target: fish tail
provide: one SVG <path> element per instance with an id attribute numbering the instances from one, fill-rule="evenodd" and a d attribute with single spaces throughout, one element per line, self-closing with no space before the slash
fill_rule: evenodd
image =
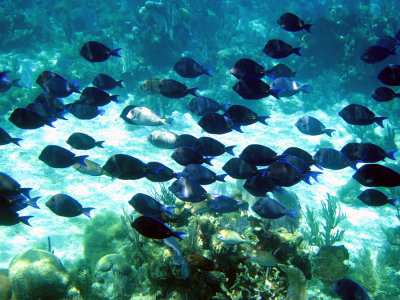
<path id="1" fill-rule="evenodd" d="M 102 148 L 104 148 L 104 146 L 102 144 L 106 141 L 96 141 L 95 144 L 95 146 Z"/>
<path id="2" fill-rule="evenodd" d="M 174 237 L 179 239 L 182 240 L 181 235 L 188 234 L 184 232 L 172 232 L 172 236 L 174 236 Z"/>
<path id="3" fill-rule="evenodd" d="M 266 122 L 266 119 L 271 118 L 268 116 L 257 116 L 257 121 L 263 124 L 268 125 Z"/>
<path id="4" fill-rule="evenodd" d="M 312 85 L 310 84 L 305 85 L 301 86 L 300 90 L 305 93 L 310 93 L 311 91 Z"/>
<path id="5" fill-rule="evenodd" d="M 173 119 L 171 118 L 164 118 L 166 119 L 162 119 L 163 123 L 169 125 L 171 125 L 173 121 Z"/>
<path id="6" fill-rule="evenodd" d="M 244 210 L 248 210 L 249 204 L 246 202 L 240 204 L 239 203 L 238 208 Z"/>
<path id="7" fill-rule="evenodd" d="M 225 177 L 229 174 L 220 174 L 222 175 L 217 175 L 216 178 L 217 181 L 225 182 Z"/>
<path id="8" fill-rule="evenodd" d="M 295 214 L 299 211 L 297 210 L 288 210 L 286 213 L 286 215 L 292 218 L 295 218 Z"/>
<path id="9" fill-rule="evenodd" d="M 394 97 L 399 98 L 400 98 L 400 93 L 397 93 L 397 95 L 396 93 Z"/>
<path id="10" fill-rule="evenodd" d="M 22 194 L 29 199 L 31 199 L 30 195 L 29 194 L 32 189 L 33 188 L 22 188 L 18 189 L 18 192 Z"/>
<path id="11" fill-rule="evenodd" d="M 26 200 L 26 204 L 27 204 L 32 207 L 37 209 L 41 209 L 40 208 L 37 204 L 37 201 L 41 198 L 39 197 L 35 197 L 31 199 L 30 198 L 27 202 Z"/>
<path id="12" fill-rule="evenodd" d="M 375 117 L 374 120 L 380 127 L 384 128 L 383 121 L 387 119 L 387 117 Z"/>
<path id="13" fill-rule="evenodd" d="M 233 152 L 233 148 L 237 146 L 235 145 L 231 145 L 233 146 L 228 146 L 224 148 L 224 152 L 225 152 L 233 156 L 235 156 L 235 153 Z"/>
<path id="14" fill-rule="evenodd" d="M 212 67 L 208 67 L 208 68 L 201 70 L 204 72 L 202 73 L 208 76 L 212 77 L 212 74 L 211 76 L 210 72 L 212 69 Z"/>
<path id="15" fill-rule="evenodd" d="M 398 201 L 399 203 L 400 199 L 388 199 L 387 202 L 392 205 L 396 207 L 398 206 L 397 203 Z"/>
<path id="16" fill-rule="evenodd" d="M 118 57 L 121 57 L 121 54 L 120 56 L 118 52 L 123 48 L 118 48 L 113 50 L 110 52 L 110 55 Z"/>
<path id="17" fill-rule="evenodd" d="M 238 124 L 234 123 L 232 126 L 232 129 L 238 132 L 243 133 L 243 130 L 242 132 L 240 125 L 241 127 L 241 125 L 237 123 Z"/>
<path id="18" fill-rule="evenodd" d="M 18 217 L 19 221 L 29 226 L 31 226 L 28 221 L 31 217 L 32 219 L 32 216 L 21 216 L 23 217 Z"/>
<path id="19" fill-rule="evenodd" d="M 303 176 L 302 180 L 308 184 L 311 185 L 310 179 L 311 175 L 310 173 L 306 173 L 308 174 L 303 174 Z"/>
<path id="20" fill-rule="evenodd" d="M 172 212 L 170 212 L 176 208 L 177 207 L 164 207 L 164 212 L 170 215 L 172 215 Z"/>
<path id="21" fill-rule="evenodd" d="M 120 95 L 111 95 L 109 99 L 111 100 L 109 101 L 114 101 L 116 103 L 121 103 L 121 101 L 120 101 L 116 98 Z"/>
<path id="22" fill-rule="evenodd" d="M 91 207 L 85 207 L 87 208 L 82 208 L 82 213 L 88 217 L 89 218 L 91 218 L 90 212 L 95 208 Z"/>
<path id="23" fill-rule="evenodd" d="M 213 157 L 204 157 L 204 163 L 205 163 L 212 166 L 211 160 L 215 158 Z"/>
<path id="24" fill-rule="evenodd" d="M 80 88 L 79 86 L 79 82 L 77 81 L 75 81 L 71 83 L 70 86 L 70 90 L 73 92 L 77 93 L 81 93 L 79 89 Z"/>
<path id="25" fill-rule="evenodd" d="M 76 162 L 84 166 L 87 166 L 85 162 L 83 161 L 88 157 L 90 156 L 88 155 L 84 155 L 80 156 L 76 156 L 75 158 L 75 162 Z"/>
<path id="26" fill-rule="evenodd" d="M 351 161 L 349 165 L 352 169 L 357 170 L 357 162 L 355 161 Z"/>
<path id="27" fill-rule="evenodd" d="M 302 47 L 296 47 L 298 48 L 294 48 L 292 49 L 292 53 L 293 53 L 299 56 L 302 56 L 299 51 L 304 48 Z"/>
<path id="28" fill-rule="evenodd" d="M 196 87 L 194 88 L 189 89 L 188 88 L 187 93 L 195 96 L 199 96 L 195 93 L 197 92 L 195 91 L 199 89 Z"/>
<path id="29" fill-rule="evenodd" d="M 105 110 L 103 109 L 98 109 L 99 115 L 103 116 L 105 114 Z"/>
<path id="30" fill-rule="evenodd" d="M 120 81 L 116 81 L 116 85 L 119 87 L 123 88 L 122 82 L 123 83 L 125 82 L 122 80 L 118 80 Z"/>
<path id="31" fill-rule="evenodd" d="M 316 171 L 310 171 L 309 173 L 311 178 L 312 178 L 318 183 L 319 183 L 318 178 L 317 176 L 321 174 L 322 174 L 322 172 Z"/>
<path id="32" fill-rule="evenodd" d="M 307 32 L 311 33 L 310 28 L 312 25 L 313 24 L 304 24 L 303 27 Z"/>
<path id="33" fill-rule="evenodd" d="M 21 79 L 16 79 L 11 81 L 11 86 L 18 87 L 23 87 L 17 82 Z"/>
<path id="34" fill-rule="evenodd" d="M 56 118 L 49 118 L 47 119 L 43 119 L 43 123 L 48 126 L 51 127 L 55 128 L 55 126 L 51 123 L 57 120 Z"/>
<path id="35" fill-rule="evenodd" d="M 18 144 L 20 143 L 19 142 L 23 139 L 19 138 L 11 138 L 10 141 L 16 145 L 18 146 L 22 146 Z"/>
<path id="36" fill-rule="evenodd" d="M 324 132 L 326 134 L 331 137 L 332 137 L 332 133 L 337 130 L 331 129 L 325 129 Z"/>
<path id="37" fill-rule="evenodd" d="M 391 151 L 387 153 L 386 152 L 386 157 L 393 160 L 396 160 L 395 156 L 394 158 L 395 152 L 396 154 L 398 150 L 396 150 L 398 149 Z"/>

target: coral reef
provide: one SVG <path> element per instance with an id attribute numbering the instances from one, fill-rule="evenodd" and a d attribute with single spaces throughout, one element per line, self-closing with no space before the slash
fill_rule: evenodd
<path id="1" fill-rule="evenodd" d="M 9 267 L 9 277 L 10 285 L 12 290 L 13 298 L 17 300 L 34 299 L 41 299 L 45 300 L 56 299 L 62 299 L 67 295 L 70 279 L 68 274 L 57 257 L 46 251 L 34 249 L 30 249 L 13 258 Z"/>
<path id="2" fill-rule="evenodd" d="M 11 289 L 8 277 L 8 270 L 6 269 L 0 269 L 0 300 L 9 300 L 11 297 Z"/>
<path id="3" fill-rule="evenodd" d="M 349 253 L 347 249 L 343 246 L 322 246 L 317 254 L 313 259 L 314 263 L 314 275 L 320 280 L 325 283 L 330 284 L 344 277 L 347 272 L 350 268 L 343 262 L 349 259 Z"/>

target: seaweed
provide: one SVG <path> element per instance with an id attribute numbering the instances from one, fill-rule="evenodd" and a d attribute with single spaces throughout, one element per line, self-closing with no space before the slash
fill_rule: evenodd
<path id="1" fill-rule="evenodd" d="M 158 185 L 160 186 L 159 190 L 158 191 L 155 187 L 151 192 L 152 197 L 161 203 L 167 206 L 171 206 L 175 205 L 175 202 L 176 198 L 174 194 L 168 190 L 168 188 L 163 184 Z"/>
<path id="2" fill-rule="evenodd" d="M 339 230 L 334 231 L 339 224 L 346 218 L 345 214 L 341 212 L 338 200 L 334 197 L 330 196 L 328 192 L 326 202 L 322 202 L 322 209 L 320 212 L 321 217 L 324 219 L 324 223 L 318 221 L 315 216 L 314 211 L 307 206 L 305 215 L 308 228 L 305 229 L 304 234 L 306 239 L 310 245 L 314 245 L 320 248 L 322 246 L 331 246 L 343 239 L 344 233 L 346 231 L 338 229 Z M 322 231 L 320 230 L 320 226 L 322 226 Z"/>

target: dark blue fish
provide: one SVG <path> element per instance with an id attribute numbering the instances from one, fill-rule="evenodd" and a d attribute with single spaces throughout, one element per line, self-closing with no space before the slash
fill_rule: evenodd
<path id="1" fill-rule="evenodd" d="M 196 90 L 199 88 L 192 88 L 188 89 L 185 85 L 177 81 L 170 79 L 161 79 L 157 87 L 157 91 L 162 95 L 168 98 L 176 98 L 174 99 L 182 98 L 189 94 L 196 96 Z"/>
<path id="2" fill-rule="evenodd" d="M 315 162 L 311 154 L 310 154 L 306 151 L 300 148 L 296 147 L 288 147 L 282 154 L 282 155 L 289 154 L 289 155 L 293 155 L 301 159 L 305 163 L 309 166 L 311 166 L 315 164 Z"/>
<path id="3" fill-rule="evenodd" d="M 204 130 L 208 133 L 215 134 L 224 134 L 232 131 L 233 130 L 240 132 L 242 132 L 240 128 L 240 124 L 236 124 L 231 120 L 225 116 L 217 113 L 208 113 L 205 115 L 199 120 L 198 125 Z"/>
<path id="4" fill-rule="evenodd" d="M 196 203 L 205 200 L 207 197 L 207 191 L 199 184 L 183 177 L 181 177 L 173 182 L 168 189 L 177 197 L 183 201 Z"/>
<path id="5" fill-rule="evenodd" d="M 44 90 L 48 93 L 54 96 L 54 97 L 63 98 L 70 96 L 73 93 L 80 93 L 79 88 L 77 85 L 77 82 L 70 83 L 65 80 L 65 79 L 57 77 L 55 77 L 48 80 L 47 80 L 44 86 Z"/>
<path id="6" fill-rule="evenodd" d="M 304 174 L 297 168 L 291 164 L 283 161 L 275 161 L 270 164 L 266 170 L 266 176 L 272 179 L 277 187 L 278 186 L 290 187 L 298 183 L 303 180 L 307 183 L 309 183 L 309 174 Z"/>
<path id="7" fill-rule="evenodd" d="M 72 94 L 73 92 L 80 93 L 79 88 L 76 84 L 78 82 L 70 83 L 65 79 L 61 76 L 54 72 L 50 71 L 43 71 L 36 80 L 36 82 L 45 92 L 50 94 L 54 97 L 64 98 Z"/>
<path id="8" fill-rule="evenodd" d="M 172 215 L 171 211 L 176 207 L 166 207 L 150 196 L 142 193 L 136 193 L 131 199 L 128 203 L 138 212 L 143 215 L 150 216 L 157 216 L 163 213 L 166 213 Z"/>
<path id="9" fill-rule="evenodd" d="M 255 197 L 265 197 L 267 192 L 271 192 L 271 191 L 279 189 L 276 184 L 273 178 L 269 177 L 265 169 L 261 170 L 258 170 L 257 174 L 254 176 L 250 178 L 245 180 L 243 187 L 248 192 Z"/>
<path id="10" fill-rule="evenodd" d="M 141 216 L 132 221 L 131 225 L 138 233 L 148 238 L 157 239 L 164 239 L 172 236 L 176 238 L 182 239 L 180 235 L 187 234 L 183 232 L 176 232 L 172 231 L 169 227 L 159 220 L 149 216 Z"/>
<path id="11" fill-rule="evenodd" d="M 53 109 L 54 111 L 59 112 L 63 112 L 65 109 L 63 102 L 51 94 L 42 93 L 36 97 L 34 102 L 37 103 L 39 103 L 47 106 Z"/>
<path id="12" fill-rule="evenodd" d="M 83 208 L 81 204 L 76 200 L 68 195 L 64 194 L 56 194 L 49 199 L 46 203 L 46 206 L 54 213 L 59 216 L 68 217 L 74 217 L 83 214 L 90 218 L 90 211 L 95 208 L 89 207 Z"/>
<path id="13" fill-rule="evenodd" d="M 196 151 L 204 156 L 211 156 L 213 157 L 221 155 L 225 153 L 227 153 L 234 156 L 233 149 L 236 146 L 226 146 L 217 140 L 213 138 L 209 137 L 199 137 L 194 144 L 194 148 Z"/>
<path id="14" fill-rule="evenodd" d="M 42 117 L 41 115 L 37 114 L 37 113 L 25 108 L 16 108 L 11 114 L 9 118 L 9 121 L 13 123 L 16 126 L 22 129 L 36 129 L 41 127 L 45 125 L 52 127 L 53 127 L 52 122 L 56 119 Z"/>
<path id="15" fill-rule="evenodd" d="M 273 219 L 277 219 L 282 217 L 286 215 L 290 217 L 295 218 L 295 214 L 297 213 L 297 210 L 289 210 L 283 205 L 278 201 L 274 199 L 264 197 L 257 200 L 253 206 L 252 205 L 252 210 L 257 213 L 260 217 L 264 218 Z"/>
<path id="16" fill-rule="evenodd" d="M 178 176 L 186 178 L 197 183 L 201 185 L 207 185 L 213 183 L 217 181 L 225 182 L 224 178 L 228 175 L 227 174 L 217 175 L 216 174 L 216 173 L 209 169 L 199 164 L 189 164 L 184 168 L 182 172 L 178 174 Z"/>
<path id="17" fill-rule="evenodd" d="M 148 162 L 147 165 L 148 171 L 145 177 L 149 180 L 153 182 L 163 182 L 168 181 L 174 178 L 177 178 L 178 175 L 173 170 L 159 162 Z"/>
<path id="18" fill-rule="evenodd" d="M 277 154 L 275 151 L 263 145 L 257 144 L 253 144 L 246 146 L 246 147 L 239 156 L 242 159 L 255 166 L 266 166 L 270 164 L 274 161 L 276 160 Z"/>
<path id="19" fill-rule="evenodd" d="M 49 119 L 61 119 L 66 120 L 63 115 L 66 112 L 62 111 L 59 112 L 50 107 L 45 104 L 37 103 L 36 102 L 28 104 L 26 108 L 38 114 L 44 118 Z"/>
<path id="20" fill-rule="evenodd" d="M 111 177 L 116 178 L 123 180 L 134 180 L 142 178 L 146 176 L 148 172 L 148 167 L 145 163 L 138 159 L 134 157 L 128 155 L 122 154 L 116 154 L 109 158 L 103 167 L 102 167 Z"/>
<path id="21" fill-rule="evenodd" d="M 270 69 L 266 71 L 266 75 L 271 78 L 274 79 L 282 77 L 291 78 L 289 77 L 294 77 L 296 74 L 296 72 L 292 71 L 287 65 L 280 63 L 276 65 L 275 65 Z"/>
<path id="22" fill-rule="evenodd" d="M 82 150 L 88 150 L 93 148 L 96 147 L 104 148 L 102 144 L 105 141 L 96 141 L 95 139 L 88 135 L 83 133 L 78 132 L 74 132 L 67 140 L 66 143 L 68 144 L 75 149 Z"/>
<path id="23" fill-rule="evenodd" d="M 367 187 L 393 187 L 400 186 L 400 174 L 389 168 L 381 165 L 375 164 L 365 164 L 357 170 L 357 171 L 353 176 L 359 183 Z"/>
<path id="24" fill-rule="evenodd" d="M 400 98 L 400 93 L 397 93 L 391 89 L 387 87 L 379 87 L 373 92 L 372 97 L 373 99 L 379 102 L 387 102 L 392 100 L 395 98 Z"/>
<path id="25" fill-rule="evenodd" d="M 189 57 L 183 57 L 175 64 L 173 69 L 182 77 L 187 78 L 194 78 L 204 74 L 208 76 L 212 76 L 210 72 L 212 68 L 205 68 L 199 63 L 193 59 Z"/>
<path id="26" fill-rule="evenodd" d="M 89 41 L 82 46 L 79 53 L 83 57 L 90 62 L 102 62 L 106 60 L 111 56 L 122 57 L 117 53 L 122 49 L 120 48 L 119 48 L 112 50 L 106 46 L 101 43 L 93 41 Z"/>
<path id="27" fill-rule="evenodd" d="M 239 60 L 235 63 L 233 67 L 230 71 L 230 73 L 238 79 L 240 79 L 246 76 L 258 78 L 262 78 L 266 73 L 266 72 L 265 68 L 253 60 L 244 58 Z"/>
<path id="28" fill-rule="evenodd" d="M 105 74 L 97 74 L 93 80 L 92 84 L 96 86 L 98 88 L 104 90 L 111 90 L 117 87 L 117 86 L 123 88 L 123 80 L 116 80 L 110 76 Z"/>
<path id="29" fill-rule="evenodd" d="M 85 166 L 84 159 L 88 157 L 88 155 L 78 156 L 66 149 L 62 147 L 54 145 L 47 145 L 41 152 L 38 158 L 50 167 L 55 168 L 66 168 L 71 166 L 75 164 L 75 163 L 79 163 Z"/>
<path id="30" fill-rule="evenodd" d="M 102 115 L 106 112 L 102 109 L 99 109 L 98 106 L 91 105 L 84 103 L 80 101 L 76 101 L 74 102 L 65 106 L 67 112 L 71 113 L 74 116 L 79 119 L 85 120 L 89 120 L 95 118 L 100 115 Z"/>
<path id="31" fill-rule="evenodd" d="M 377 77 L 383 84 L 391 86 L 400 86 L 400 65 L 398 64 L 389 64 L 389 65 L 382 69 L 380 73 L 379 73 Z"/>
<path id="32" fill-rule="evenodd" d="M 367 63 L 372 64 L 377 63 L 382 61 L 391 55 L 396 55 L 396 53 L 394 50 L 384 47 L 377 45 L 376 45 L 368 47 L 361 55 L 361 60 Z"/>
<path id="33" fill-rule="evenodd" d="M 349 279 L 341 279 L 337 281 L 331 286 L 336 293 L 341 299 L 342 300 L 370 300 L 370 298 L 365 290 L 357 283 Z"/>
<path id="34" fill-rule="evenodd" d="M 108 104 L 112 101 L 119 103 L 119 100 L 117 99 L 118 95 L 110 95 L 106 92 L 98 88 L 94 87 L 86 87 L 82 92 L 79 99 L 80 102 L 86 104 L 94 106 L 103 106 Z"/>
<path id="35" fill-rule="evenodd" d="M 348 124 L 355 125 L 362 125 L 360 126 L 370 125 L 376 123 L 383 128 L 383 120 L 387 119 L 387 117 L 378 117 L 370 110 L 366 107 L 358 104 L 349 104 L 338 113 L 339 117 L 340 115 Z"/>
<path id="36" fill-rule="evenodd" d="M 227 213 L 237 211 L 241 209 L 244 210 L 248 210 L 248 202 L 240 203 L 236 200 L 230 197 L 221 195 L 217 195 L 219 196 L 210 196 L 213 198 L 207 203 L 207 207 L 219 213 Z"/>
<path id="37" fill-rule="evenodd" d="M 183 166 L 186 166 L 192 164 L 200 164 L 205 163 L 211 165 L 211 161 L 213 158 L 208 157 L 204 157 L 200 154 L 191 148 L 187 147 L 179 147 L 177 148 L 176 148 L 171 156 L 177 163 Z"/>
<path id="38" fill-rule="evenodd" d="M 317 119 L 313 117 L 309 116 L 302 116 L 295 124 L 299 131 L 305 134 L 314 136 L 317 135 L 326 134 L 331 137 L 333 132 L 336 130 L 332 129 L 328 129 Z"/>
<path id="39" fill-rule="evenodd" d="M 16 212 L 10 209 L 6 208 L 0 208 L 0 226 L 12 226 L 17 224 L 21 222 L 29 226 L 31 226 L 28 221 L 33 216 L 21 216 Z"/>
<path id="40" fill-rule="evenodd" d="M 224 111 L 226 110 L 228 105 L 219 104 L 218 102 L 210 98 L 202 96 L 197 96 L 193 98 L 192 98 L 188 105 L 187 104 L 187 109 L 194 114 L 199 116 L 203 116 L 208 113 L 214 113 L 220 110 Z"/>
<path id="41" fill-rule="evenodd" d="M 356 163 L 352 161 L 343 153 L 339 151 L 332 148 L 320 148 L 313 157 L 315 162 L 319 167 L 330 169 L 333 170 L 338 170 L 343 169 L 349 166 L 353 168 L 354 169 L 356 169 Z"/>
<path id="42" fill-rule="evenodd" d="M 18 84 L 19 79 L 16 79 L 11 81 L 7 78 L 7 74 L 11 71 L 2 71 L 4 72 L 0 72 L 0 92 L 4 92 L 8 91 L 11 87 L 20 87 L 22 86 Z"/>
<path id="43" fill-rule="evenodd" d="M 395 47 L 400 46 L 400 42 L 393 37 L 388 35 L 383 35 L 385 36 L 381 36 L 375 44 L 378 46 L 384 47 L 388 49 L 394 49 Z"/>
<path id="44" fill-rule="evenodd" d="M 264 98 L 271 95 L 278 99 L 278 91 L 271 89 L 269 85 L 260 79 L 255 77 L 245 76 L 240 79 L 232 88 L 237 93 L 243 98 L 249 100 L 255 100 Z"/>
<path id="45" fill-rule="evenodd" d="M 222 168 L 229 176 L 235 179 L 247 179 L 254 176 L 257 172 L 257 168 L 243 159 L 242 158 L 234 157 L 227 161 L 223 167 Z"/>
<path id="46" fill-rule="evenodd" d="M 193 148 L 193 144 L 194 146 L 197 141 L 197 139 L 195 136 L 188 134 L 182 134 L 177 137 L 175 147 L 173 148 L 184 147 Z"/>
<path id="47" fill-rule="evenodd" d="M 17 196 L 13 196 L 9 197 L 10 200 L 8 208 L 16 212 L 17 212 L 24 209 L 29 206 L 35 208 L 35 209 L 39 209 L 41 208 L 37 205 L 37 201 L 38 199 L 39 201 L 40 197 L 35 197 L 31 199 L 28 199 L 21 195 L 15 195 Z"/>
<path id="48" fill-rule="evenodd" d="M 309 24 L 305 24 L 304 21 L 294 14 L 290 13 L 283 13 L 285 14 L 281 15 L 277 22 L 284 30 L 292 32 L 296 32 L 301 30 L 304 29 L 308 32 L 310 32 L 310 27 L 313 25 Z"/>
<path id="49" fill-rule="evenodd" d="M 270 117 L 268 116 L 259 116 L 258 114 L 246 107 L 241 105 L 230 105 L 225 111 L 224 115 L 235 123 L 239 124 L 242 126 L 246 126 L 259 122 L 263 124 L 267 125 L 266 120 Z"/>
<path id="50" fill-rule="evenodd" d="M 292 46 L 279 39 L 270 39 L 264 47 L 263 52 L 264 53 L 269 56 L 276 59 L 283 58 L 287 57 L 294 53 L 295 54 L 299 56 L 301 56 L 301 55 L 299 51 L 303 48 L 301 47 L 293 48 Z"/>
<path id="51" fill-rule="evenodd" d="M 303 180 L 309 184 L 311 184 L 308 180 L 309 177 L 311 177 L 317 182 L 319 181 L 318 180 L 317 176 L 321 174 L 322 174 L 322 172 L 314 171 L 312 171 L 309 165 L 308 165 L 301 159 L 296 156 L 288 154 L 284 154 L 278 157 L 279 160 L 284 161 L 292 165 L 298 169 L 302 174 L 307 176 L 303 179 Z"/>
<path id="52" fill-rule="evenodd" d="M 385 158 L 389 158 L 395 161 L 394 155 L 398 150 L 394 150 L 390 152 L 386 152 L 386 151 L 377 145 L 370 143 L 347 143 L 340 151 L 345 154 L 351 161 L 369 163 L 374 163 L 379 161 L 383 161 Z"/>
<path id="53" fill-rule="evenodd" d="M 22 194 L 26 197 L 30 199 L 31 199 L 29 193 L 31 189 L 32 188 L 22 188 L 20 184 L 14 179 L 8 175 L 4 173 L 0 172 L 0 194 L 7 196 L 17 195 Z"/>
<path id="54" fill-rule="evenodd" d="M 9 135 L 4 129 L 0 127 L 0 145 L 5 145 L 11 143 L 16 144 L 14 145 L 20 146 L 19 143 L 22 139 L 20 138 L 14 138 Z"/>
<path id="55" fill-rule="evenodd" d="M 389 199 L 385 194 L 380 191 L 373 189 L 368 189 L 364 191 L 357 197 L 357 198 L 363 202 L 365 204 L 369 206 L 373 206 L 375 207 L 382 206 L 388 204 L 392 204 L 390 205 L 396 206 L 396 203 L 400 201 L 400 199 Z"/>

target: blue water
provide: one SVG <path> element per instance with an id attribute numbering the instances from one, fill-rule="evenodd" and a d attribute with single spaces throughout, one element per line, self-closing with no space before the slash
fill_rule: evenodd
<path id="1" fill-rule="evenodd" d="M 315 257 L 320 248 L 304 238 L 307 229 L 306 206 L 313 209 L 319 221 L 324 222 L 320 212 L 328 194 L 334 196 L 346 218 L 337 228 L 345 231 L 343 239 L 334 246 L 344 245 L 349 250 L 348 271 L 340 275 L 359 282 L 373 299 L 399 299 L 400 267 L 399 219 L 394 206 L 368 207 L 355 198 L 364 188 L 351 178 L 355 171 L 350 168 L 336 171 L 326 169 L 312 185 L 302 182 L 285 190 L 299 199 L 274 193 L 269 195 L 300 209 L 296 226 L 285 219 L 265 220 L 258 224 L 252 221 L 257 216 L 252 210 L 221 215 L 200 210 L 189 203 L 173 213 L 185 221 L 168 223 L 174 230 L 190 233 L 179 242 L 183 255 L 198 254 L 213 260 L 224 271 L 206 271 L 189 264 L 188 279 L 173 262 L 174 252 L 162 242 L 136 236 L 132 227 L 129 232 L 137 237 L 134 244 L 118 217 L 125 213 L 133 219 L 140 215 L 127 203 L 135 193 L 151 194 L 163 188 L 145 179 L 125 181 L 104 176 L 95 177 L 79 173 L 74 168 L 52 169 L 37 159 L 43 148 L 50 144 L 62 146 L 103 166 L 110 156 L 121 153 L 133 156 L 145 162 L 158 161 L 178 172 L 184 169 L 170 157 L 173 150 L 156 148 L 146 139 L 154 129 L 165 129 L 175 133 L 214 137 L 227 146 L 236 145 L 234 152 L 238 155 L 250 143 L 264 144 L 279 153 L 292 146 L 300 147 L 313 155 L 321 147 L 331 147 L 340 150 L 347 142 L 374 142 L 391 152 L 399 141 L 396 135 L 389 145 L 388 128 L 398 130 L 398 98 L 382 104 L 370 98 L 375 88 L 382 85 L 375 76 L 388 63 L 400 63 L 398 56 L 391 56 L 382 62 L 371 65 L 360 60 L 361 52 L 384 35 L 394 35 L 400 28 L 397 12 L 400 8 L 399 1 L 271 1 L 195 1 L 191 0 L 82 2 L 70 1 L 3 1 L 0 6 L 1 13 L 0 71 L 10 70 L 9 80 L 20 78 L 21 87 L 13 87 L 0 95 L 1 127 L 13 137 L 21 138 L 20 147 L 13 144 L 0 146 L 2 160 L 0 171 L 9 175 L 23 186 L 32 188 L 31 197 L 39 197 L 40 210 L 29 207 L 20 212 L 20 216 L 33 216 L 27 225 L 2 226 L 0 230 L 0 267 L 8 270 L 11 259 L 29 248 L 48 249 L 48 236 L 55 255 L 61 260 L 71 279 L 70 287 L 76 287 L 83 299 L 152 299 L 189 299 L 285 299 L 288 288 L 287 275 L 277 267 L 268 269 L 248 259 L 248 254 L 255 249 L 253 244 L 227 245 L 215 239 L 217 231 L 228 228 L 237 231 L 256 244 L 259 240 L 254 232 L 265 227 L 293 248 L 268 246 L 264 250 L 275 253 L 282 264 L 301 266 L 295 260 L 295 253 L 301 253 L 312 264 L 307 278 L 307 299 L 332 299 L 335 295 L 328 281 L 318 275 Z M 115 88 L 109 94 L 117 94 L 121 102 L 107 104 L 104 115 L 89 120 L 80 120 L 67 113 L 66 120 L 56 120 L 53 128 L 46 126 L 32 130 L 22 130 L 7 120 L 14 108 L 24 107 L 43 91 L 34 81 L 43 70 L 56 72 L 71 82 L 78 81 L 81 89 L 90 85 L 95 75 L 102 72 L 125 82 L 124 88 Z M 185 109 L 192 95 L 177 100 L 143 92 L 139 87 L 147 78 L 173 78 L 190 88 L 199 87 L 198 93 L 223 103 L 244 105 L 261 115 L 269 115 L 268 126 L 258 123 L 222 135 L 207 134 L 197 123 L 201 119 Z M 312 86 L 313 91 L 278 100 L 270 96 L 260 100 L 244 100 L 231 89 L 237 80 L 228 72 L 239 58 L 250 58 L 267 68 L 282 62 L 296 71 L 296 81 Z M 389 117 L 383 129 L 375 124 L 360 128 L 345 123 L 337 113 L 350 102 L 365 105 L 377 115 Z M 164 117 L 173 119 L 172 124 L 155 127 L 127 125 L 119 116 L 124 107 L 130 104 L 147 107 Z M 57 216 L 44 205 L 48 198 L 59 193 L 65 193 L 79 201 L 83 207 L 94 207 L 91 220 L 84 216 L 69 218 Z M 204 186 L 208 193 L 228 195 L 251 206 L 257 199 L 243 189 L 243 182 L 227 176 L 225 182 Z M 90 63 L 79 55 L 80 46 L 91 40 L 102 42 L 112 49 L 121 48 L 121 58 L 113 57 L 102 63 Z M 122 254 L 131 270 L 128 276 L 114 272 L 102 281 L 96 264 L 102 256 L 111 253 Z M 212 67 L 212 77 L 203 75 L 193 79 L 180 77 L 172 68 L 183 55 L 193 57 L 205 67 Z M 284 40 L 294 47 L 303 47 L 301 56 L 292 55 L 282 59 L 273 59 L 262 53 L 263 46 L 272 38 Z M 293 124 L 304 115 L 316 116 L 327 128 L 336 129 L 331 138 L 326 135 L 310 136 L 300 133 Z M 104 148 L 97 147 L 87 151 L 73 149 L 65 142 L 71 134 L 78 131 L 89 134 L 97 140 L 104 140 Z M 287 32 L 275 22 L 285 11 L 294 13 L 312 25 L 311 31 Z M 225 153 L 213 160 L 212 170 L 218 174 L 231 156 Z M 380 189 L 392 198 L 400 197 L 398 188 Z M 79 99 L 78 93 L 61 100 L 66 104 Z M 370 265 L 360 259 L 363 249 L 368 251 Z M 388 160 L 382 164 L 398 169 L 397 162 Z M 271 83 L 271 78 L 263 78 L 264 82 Z M 115 218 L 107 217 L 111 210 Z"/>

